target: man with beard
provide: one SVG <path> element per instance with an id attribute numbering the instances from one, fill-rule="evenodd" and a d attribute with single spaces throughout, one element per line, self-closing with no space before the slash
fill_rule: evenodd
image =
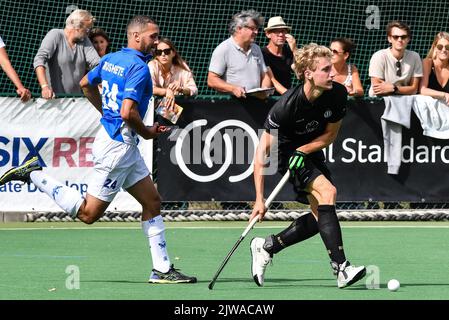
<path id="1" fill-rule="evenodd" d="M 78 191 L 59 182 L 44 172 L 37 156 L 33 157 L 22 165 L 11 169 L 0 177 L 0 186 L 11 181 L 21 181 L 33 184 L 51 198 L 66 212 L 87 224 L 92 224 L 102 216 L 122 187 L 142 205 L 142 229 L 150 249 L 153 268 L 148 281 L 152 283 L 195 283 L 198 279 L 183 274 L 170 263 L 165 236 L 165 227 L 160 211 L 161 198 L 154 185 L 144 161 L 137 146 L 139 136 L 145 139 L 153 139 L 163 132 L 168 131 L 167 127 L 161 126 L 157 123 L 150 127 L 145 125 L 142 120 L 147 111 L 153 88 L 150 72 L 146 62 L 152 57 L 150 53 L 159 41 L 159 28 L 154 20 L 146 16 L 134 16 L 127 25 L 128 46 L 120 51 L 104 56 L 96 67 L 83 77 L 80 84 L 85 96 L 102 115 L 101 121 L 102 125 L 95 138 L 92 150 L 94 166 L 85 199 Z M 102 96 L 97 88 L 102 83 Z"/>
<path id="2" fill-rule="evenodd" d="M 44 38 L 38 51 L 34 59 L 34 67 L 42 92 L 42 98 L 49 99 L 55 98 L 55 94 L 80 94 L 82 93 L 79 83 L 85 74 L 99 63 L 99 56 L 88 37 L 89 32 L 93 25 L 95 19 L 87 10 L 75 10 L 70 14 L 66 20 L 66 27 L 63 29 L 51 29 Z"/>

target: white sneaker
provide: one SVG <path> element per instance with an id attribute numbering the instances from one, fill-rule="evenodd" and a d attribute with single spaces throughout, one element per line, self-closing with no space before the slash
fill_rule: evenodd
<path id="1" fill-rule="evenodd" d="M 358 267 L 350 265 L 349 261 L 346 260 L 346 261 L 339 265 L 338 264 L 338 269 L 337 282 L 338 288 L 343 288 L 351 285 L 365 276 L 366 272 L 366 268 L 363 266 L 358 266 Z"/>
<path id="2" fill-rule="evenodd" d="M 265 243 L 265 239 L 261 238 L 252 238 L 250 245 L 250 249 L 252 257 L 252 272 L 253 278 L 255 282 L 258 286 L 263 286 L 264 280 L 264 275 L 266 267 L 272 260 L 272 258 L 270 255 L 263 247 Z"/>

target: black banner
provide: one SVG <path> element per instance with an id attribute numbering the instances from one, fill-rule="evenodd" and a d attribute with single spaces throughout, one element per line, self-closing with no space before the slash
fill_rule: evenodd
<path id="1" fill-rule="evenodd" d="M 158 189 L 164 201 L 254 201 L 255 195 L 251 164 L 255 146 L 258 142 L 267 113 L 276 100 L 270 100 L 265 102 L 254 99 L 240 100 L 231 98 L 220 100 L 200 100 L 186 99 L 178 102 L 185 108 L 177 124 L 181 130 L 174 130 L 158 139 L 157 158 L 157 169 Z M 326 148 L 326 155 L 333 179 L 338 191 L 337 201 L 379 201 L 446 202 L 449 194 L 449 183 L 445 182 L 449 174 L 449 148 L 446 140 L 439 140 L 423 136 L 421 126 L 412 111 L 411 129 L 403 128 L 402 149 L 403 161 L 398 175 L 387 175 L 387 164 L 384 155 L 383 139 L 380 119 L 384 109 L 383 100 L 374 101 L 366 100 L 351 100 L 338 137 L 331 147 Z M 281 178 L 280 174 L 266 175 L 266 197 Z M 287 185 L 275 200 L 295 200 L 291 186 Z"/>
<path id="2" fill-rule="evenodd" d="M 356 100 L 351 102 L 338 137 L 333 145 L 333 155 L 329 157 L 329 149 L 327 153 L 328 164 L 338 191 L 337 201 L 363 201 L 367 200 L 380 201 L 442 202 L 447 202 L 449 194 L 449 185 L 447 177 L 449 177 L 449 153 L 448 140 L 441 140 L 423 136 L 420 122 L 412 111 L 410 129 L 402 128 L 402 162 L 398 175 L 387 174 L 387 165 L 384 153 L 381 119 L 385 106 L 383 101 Z"/>

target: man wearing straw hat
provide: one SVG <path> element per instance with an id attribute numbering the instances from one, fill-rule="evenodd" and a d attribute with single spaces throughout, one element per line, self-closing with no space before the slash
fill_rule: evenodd
<path id="1" fill-rule="evenodd" d="M 286 24 L 281 16 L 276 16 L 269 19 L 267 26 L 264 30 L 266 36 L 269 40 L 268 45 L 261 50 L 266 64 L 269 68 L 268 73 L 273 84 L 276 89 L 278 95 L 282 94 L 290 88 L 292 84 L 292 77 L 293 73 L 291 67 L 293 60 L 293 53 L 296 49 L 296 40 L 290 33 L 291 27 Z M 288 42 L 288 46 L 284 45 Z"/>

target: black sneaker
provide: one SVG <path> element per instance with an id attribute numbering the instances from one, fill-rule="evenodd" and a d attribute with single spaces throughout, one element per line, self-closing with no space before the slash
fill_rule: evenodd
<path id="1" fill-rule="evenodd" d="M 0 177 L 0 186 L 5 184 L 11 181 L 22 181 L 30 184 L 30 172 L 37 170 L 43 170 L 40 164 L 37 156 L 30 159 L 20 166 L 13 168 L 9 170 Z"/>
<path id="2" fill-rule="evenodd" d="M 175 269 L 173 263 L 170 267 L 169 271 L 165 273 L 163 273 L 157 270 L 153 269 L 149 279 L 148 282 L 151 283 L 167 284 L 184 283 L 196 283 L 197 281 L 196 277 L 193 277 L 187 276 L 179 272 L 179 269 Z"/>

